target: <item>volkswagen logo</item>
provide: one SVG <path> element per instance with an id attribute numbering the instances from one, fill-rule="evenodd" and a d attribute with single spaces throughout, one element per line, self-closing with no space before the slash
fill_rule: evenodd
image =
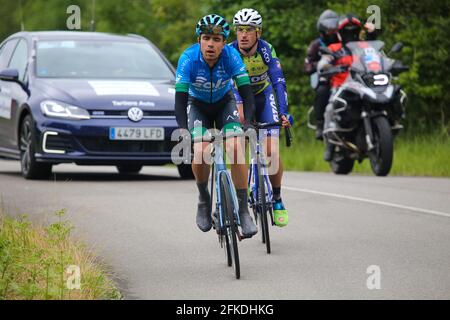
<path id="1" fill-rule="evenodd" d="M 129 119 L 135 122 L 141 121 L 144 115 L 143 112 L 140 108 L 135 107 L 128 109 L 128 115 Z"/>

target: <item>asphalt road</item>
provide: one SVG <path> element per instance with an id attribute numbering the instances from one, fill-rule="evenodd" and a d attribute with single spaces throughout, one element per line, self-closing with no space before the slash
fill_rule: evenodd
<path id="1" fill-rule="evenodd" d="M 146 167 L 139 176 L 119 176 L 113 167 L 79 167 L 71 165 L 55 166 L 56 178 L 52 181 L 26 181 L 21 177 L 18 162 L 0 160 L 0 192 L 4 206 L 11 215 L 26 214 L 33 220 L 43 222 L 52 221 L 54 211 L 64 208 L 68 211 L 67 217 L 76 225 L 76 236 L 81 237 L 112 268 L 125 299 L 450 299 L 450 179 L 401 177 L 341 176 L 325 173 L 286 173 L 283 192 L 284 201 L 290 213 L 290 224 L 284 228 L 271 228 L 273 254 L 267 255 L 258 235 L 240 243 L 241 279 L 236 281 L 231 268 L 226 267 L 224 251 L 220 247 L 214 232 L 203 233 L 195 226 L 195 214 L 197 191 L 193 181 L 179 181 L 176 169 L 168 167 Z M 377 286 L 369 290 L 368 283 Z"/>

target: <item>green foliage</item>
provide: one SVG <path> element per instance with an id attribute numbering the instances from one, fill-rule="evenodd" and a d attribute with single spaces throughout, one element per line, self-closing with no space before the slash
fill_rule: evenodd
<path id="1" fill-rule="evenodd" d="M 450 159 L 450 140 L 439 132 L 429 133 L 420 136 L 414 135 L 398 136 L 394 142 L 395 149 L 394 156 L 394 160 L 390 175 L 424 176 L 445 177 L 450 177 L 450 167 L 447 160 Z M 316 141 L 311 133 L 305 131 L 309 130 L 303 127 L 293 130 L 294 138 L 294 143 L 290 148 L 286 148 L 283 143 L 280 144 L 281 156 L 285 170 L 325 172 L 331 172 L 329 164 L 323 160 L 324 145 L 322 141 Z M 365 158 L 362 163 L 355 162 L 353 172 L 358 174 L 373 175 L 369 160 Z"/>
<path id="2" fill-rule="evenodd" d="M 262 13 L 264 27 L 263 38 L 273 44 L 281 61 L 287 80 L 291 113 L 296 117 L 298 123 L 304 124 L 307 108 L 313 103 L 314 93 L 309 85 L 309 79 L 302 71 L 307 48 L 310 42 L 317 37 L 316 20 L 322 11 L 329 8 L 341 13 L 354 13 L 364 21 L 371 15 L 367 11 L 368 5 L 378 5 L 381 10 L 381 26 L 384 32 L 380 37 L 386 44 L 387 51 L 395 42 L 402 41 L 405 45 L 403 51 L 392 55 L 411 67 L 410 71 L 401 75 L 398 80 L 408 95 L 406 130 L 408 134 L 428 132 L 438 127 L 443 136 L 449 135 L 450 95 L 449 59 L 450 45 L 450 23 L 448 15 L 450 11 L 450 2 L 437 0 L 424 2 L 409 0 L 398 1 L 380 0 L 374 1 L 364 0 L 338 0 L 334 1 L 318 0 L 267 0 L 263 2 L 254 0 L 209 0 L 205 1 L 185 0 L 96 0 L 95 15 L 97 31 L 120 33 L 134 33 L 142 35 L 153 41 L 166 55 L 175 67 L 181 51 L 191 44 L 197 42 L 194 32 L 195 24 L 201 16 L 212 12 L 223 15 L 231 23 L 235 12 L 244 7 L 253 7 Z M 0 39 L 20 30 L 21 18 L 20 1 L 22 5 L 22 13 L 26 30 L 66 29 L 67 7 L 72 4 L 79 5 L 81 9 L 82 31 L 89 31 L 93 0 L 0 0 L 0 18 L 2 22 L 0 29 Z M 233 31 L 230 41 L 235 37 Z"/>

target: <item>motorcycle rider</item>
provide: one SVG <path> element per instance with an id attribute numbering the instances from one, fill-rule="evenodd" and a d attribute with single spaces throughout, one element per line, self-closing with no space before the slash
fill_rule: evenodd
<path id="1" fill-rule="evenodd" d="M 320 71 L 324 71 L 332 66 L 351 66 L 353 62 L 352 52 L 346 47 L 347 43 L 352 41 L 371 40 L 375 40 L 381 33 L 381 29 L 376 29 L 374 25 L 370 23 L 363 25 L 357 17 L 351 14 L 347 14 L 341 18 L 338 24 L 338 35 L 340 42 L 338 43 L 334 43 L 328 46 L 332 54 L 326 54 L 322 55 L 321 59 L 318 63 L 317 68 Z M 325 113 L 324 134 L 328 131 L 339 129 L 339 126 L 336 122 L 332 121 L 333 107 L 333 103 L 328 103 Z M 349 74 L 349 69 L 335 74 L 330 78 L 331 92 L 335 92 L 346 80 Z M 331 161 L 334 148 L 332 144 L 326 142 L 326 146 L 324 156 L 324 161 Z"/>
<path id="2" fill-rule="evenodd" d="M 323 54 L 317 66 L 318 71 L 324 71 L 333 66 L 346 65 L 351 66 L 353 59 L 350 50 L 345 46 L 348 42 L 360 40 L 361 31 L 363 30 L 363 26 L 360 20 L 352 14 L 347 14 L 338 22 L 338 35 L 340 42 L 338 43 L 334 43 L 328 46 L 332 54 Z M 333 103 L 328 103 L 325 113 L 324 134 L 328 131 L 338 128 L 338 124 L 331 120 L 333 109 Z M 334 91 L 344 83 L 349 74 L 348 70 L 334 74 L 330 79 L 331 90 Z M 326 142 L 324 157 L 324 161 L 331 161 L 334 145 Z"/>
<path id="3" fill-rule="evenodd" d="M 340 41 L 337 34 L 337 30 L 339 18 L 339 15 L 333 11 L 328 9 L 320 14 L 317 22 L 317 26 L 320 36 L 311 42 L 308 48 L 304 66 L 304 70 L 306 74 L 311 75 L 317 71 L 317 64 L 320 60 L 321 56 L 319 50 L 321 46 L 326 47 L 332 44 Z M 330 96 L 330 87 L 328 79 L 325 77 L 319 77 L 317 85 L 315 89 L 316 93 L 314 104 L 314 108 L 316 119 L 316 140 L 322 140 L 323 138 L 324 112 Z"/>

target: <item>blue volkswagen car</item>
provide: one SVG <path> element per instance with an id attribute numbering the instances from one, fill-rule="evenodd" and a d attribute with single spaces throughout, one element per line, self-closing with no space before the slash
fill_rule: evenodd
<path id="1" fill-rule="evenodd" d="M 81 165 L 115 165 L 120 173 L 138 173 L 144 165 L 159 165 L 171 163 L 171 151 L 174 144 L 171 140 L 171 134 L 177 127 L 174 112 L 174 69 L 160 51 L 148 39 L 135 35 L 124 36 L 93 32 L 52 31 L 48 32 L 20 32 L 9 37 L 0 44 L 0 156 L 20 160 L 23 176 L 28 179 L 46 178 L 50 175 L 53 165 L 61 163 L 75 163 Z M 192 172 L 189 165 L 179 165 L 178 169 L 182 178 L 192 178 Z"/>

